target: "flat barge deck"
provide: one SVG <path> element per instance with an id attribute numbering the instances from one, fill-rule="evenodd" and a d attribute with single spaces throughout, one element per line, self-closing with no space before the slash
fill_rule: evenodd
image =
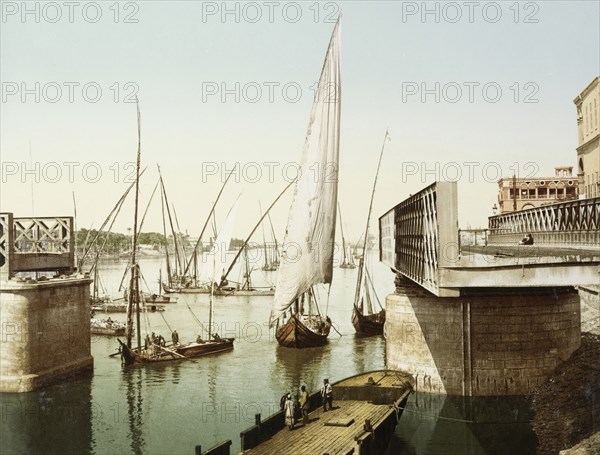
<path id="1" fill-rule="evenodd" d="M 332 385 L 334 398 L 333 410 L 323 413 L 320 394 L 315 394 L 310 397 L 310 421 L 306 426 L 299 421 L 292 431 L 285 427 L 283 410 L 241 433 L 241 454 L 250 455 L 310 454 L 349 455 L 383 454 L 388 446 L 407 399 L 412 390 L 412 378 L 404 373 L 387 370 L 370 372 L 347 378 Z"/>

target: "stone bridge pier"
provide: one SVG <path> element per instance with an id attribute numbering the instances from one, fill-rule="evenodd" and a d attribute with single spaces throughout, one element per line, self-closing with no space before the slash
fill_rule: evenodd
<path id="1" fill-rule="evenodd" d="M 89 277 L 75 273 L 73 222 L 72 217 L 13 218 L 12 213 L 1 213 L 0 218 L 0 392 L 26 392 L 60 382 L 71 376 L 91 372 L 93 368 L 90 335 L 90 285 L 92 281 Z"/>
<path id="2" fill-rule="evenodd" d="M 571 201 L 490 217 L 486 245 L 466 244 L 458 231 L 458 202 L 456 182 L 436 182 L 401 202 L 379 218 L 380 259 L 396 276 L 396 292 L 386 297 L 386 322 L 384 328 L 387 368 L 407 371 L 415 377 L 419 391 L 452 395 L 473 396 L 527 395 L 581 345 L 582 300 L 586 319 L 593 319 L 598 303 L 597 284 L 600 278 L 600 251 L 598 247 L 600 220 L 600 198 Z M 535 244 L 517 240 L 532 232 Z"/>
<path id="3" fill-rule="evenodd" d="M 567 359 L 581 344 L 579 295 L 573 288 L 497 289 L 473 290 L 467 296 L 453 297 L 438 297 L 404 279 L 395 292 L 386 297 L 386 320 L 385 329 L 387 367 L 409 372 L 416 378 L 416 389 L 422 392 L 469 396 L 527 395 L 559 364 Z"/>

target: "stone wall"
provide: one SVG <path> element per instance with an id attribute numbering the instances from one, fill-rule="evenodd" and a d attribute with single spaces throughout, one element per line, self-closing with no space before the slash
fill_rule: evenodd
<path id="1" fill-rule="evenodd" d="M 579 286 L 578 290 L 581 300 L 581 332 L 589 332 L 600 336 L 600 285 L 588 285 L 586 286 Z"/>
<path id="2" fill-rule="evenodd" d="M 69 277 L 42 281 L 29 280 L 21 281 L 14 279 L 2 282 L 0 293 L 0 357 L 0 391 L 5 392 L 20 392 L 29 391 L 59 381 L 68 376 L 92 369 L 93 365 L 90 342 L 90 317 L 89 290 L 90 278 Z"/>
<path id="3" fill-rule="evenodd" d="M 454 395 L 478 396 L 527 394 L 544 379 L 547 374 L 579 347 L 581 338 L 579 295 L 571 288 L 547 289 L 536 290 L 532 289 L 486 291 L 456 298 L 440 298 L 415 287 L 403 286 L 386 298 L 386 324 L 385 328 L 387 368 L 403 370 L 415 376 L 418 391 Z"/>

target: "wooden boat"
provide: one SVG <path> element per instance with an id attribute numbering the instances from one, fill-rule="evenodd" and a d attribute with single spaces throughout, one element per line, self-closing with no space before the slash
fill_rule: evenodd
<path id="1" fill-rule="evenodd" d="M 188 343 L 184 345 L 177 345 L 169 344 L 165 346 L 161 346 L 156 344 L 150 346 L 146 349 L 141 350 L 128 348 L 127 345 L 118 339 L 121 346 L 121 351 L 125 364 L 148 363 L 170 361 L 189 359 L 226 352 L 233 350 L 234 344 L 234 338 L 218 338 L 211 341 L 205 341 Z"/>
<path id="2" fill-rule="evenodd" d="M 385 146 L 389 138 L 388 132 L 386 131 L 379 158 L 371 195 L 364 237 L 364 242 L 362 246 L 363 255 L 359 260 L 359 267 L 354 301 L 352 313 L 352 323 L 357 333 L 364 336 L 382 335 L 386 317 L 385 310 L 382 306 L 371 279 L 366 263 L 366 255 L 370 220 L 377 181 Z M 373 308 L 373 303 L 371 297 L 371 291 L 375 297 L 380 310 L 375 312 Z"/>
<path id="3" fill-rule="evenodd" d="M 91 309 L 96 312 L 113 313 L 126 313 L 128 305 L 125 303 L 117 303 L 115 300 L 110 303 L 106 303 L 92 306 Z M 146 310 L 152 312 L 160 312 L 165 311 L 165 307 L 161 305 L 155 304 L 146 304 Z"/>
<path id="4" fill-rule="evenodd" d="M 332 283 L 337 200 L 341 100 L 340 49 L 340 24 L 339 19 L 332 33 L 319 80 L 317 91 L 313 104 L 300 163 L 299 176 L 295 183 L 295 191 L 289 214 L 284 245 L 293 245 L 289 252 L 284 249 L 269 321 L 271 327 L 276 326 L 276 339 L 281 346 L 295 348 L 321 346 L 326 343 L 332 324 L 330 319 L 319 310 L 318 302 L 319 298 L 317 284 L 328 284 L 330 289 Z M 317 174 L 328 178 L 313 178 L 315 169 Z"/>
<path id="5" fill-rule="evenodd" d="M 125 335 L 127 339 L 125 343 L 118 339 L 121 346 L 121 359 L 126 364 L 132 364 L 137 363 L 141 364 L 188 359 L 229 351 L 233 349 L 234 338 L 221 338 L 217 335 L 212 334 L 213 299 L 211 294 L 209 309 L 208 336 L 206 341 L 199 338 L 194 342 L 179 345 L 177 332 L 173 331 L 173 344 L 168 346 L 160 339 L 151 338 L 147 335 L 143 346 L 141 341 L 140 322 L 141 302 L 143 306 L 143 299 L 139 288 L 140 276 L 139 266 L 136 259 L 138 223 L 139 178 L 140 172 L 141 150 L 140 112 L 138 104 L 137 110 L 138 122 L 138 145 L 136 169 L 135 202 L 132 244 L 132 253 L 130 267 L 131 277 L 128 294 L 127 315 L 127 321 Z M 136 317 L 137 348 L 132 348 L 133 318 L 134 312 Z"/>
<path id="6" fill-rule="evenodd" d="M 114 321 L 109 318 L 107 319 L 98 319 L 92 318 L 90 322 L 91 326 L 91 334 L 98 335 L 123 336 L 125 333 L 126 325 L 118 321 Z"/>
<path id="7" fill-rule="evenodd" d="M 290 317 L 282 327 L 278 327 L 276 331 L 276 338 L 281 346 L 292 348 L 301 348 L 316 347 L 325 345 L 331 328 L 331 321 L 328 317 L 324 319 L 320 317 L 310 319 L 303 315 L 294 314 L 292 317 Z"/>
<path id="8" fill-rule="evenodd" d="M 256 419 L 256 424 L 240 433 L 242 455 L 292 454 L 296 455 L 333 454 L 386 454 L 398 423 L 414 386 L 414 378 L 406 373 L 389 370 L 377 370 L 363 373 L 332 383 L 334 399 L 333 409 L 323 413 L 320 392 L 309 395 L 309 424 L 305 425 L 299 420 L 292 432 L 285 427 L 284 411 L 279 411 L 263 419 L 259 414 Z M 220 445 L 228 445 L 232 441 L 227 441 Z"/>
<path id="9" fill-rule="evenodd" d="M 162 295 L 152 294 L 143 293 L 143 299 L 144 299 L 146 303 L 157 304 L 170 304 L 178 302 L 176 297 Z"/>
<path id="10" fill-rule="evenodd" d="M 360 309 L 354 308 L 352 315 L 352 323 L 357 333 L 365 336 L 382 335 L 386 316 L 385 310 L 378 311 L 380 312 L 364 315 Z"/>
<path id="11" fill-rule="evenodd" d="M 158 281 L 159 289 L 159 294 L 149 293 L 142 293 L 142 298 L 146 303 L 155 304 L 169 304 L 177 302 L 177 298 L 172 296 L 166 296 L 162 294 L 162 271 L 163 270 L 159 269 L 159 277 Z"/>
<path id="12" fill-rule="evenodd" d="M 254 286 L 245 288 L 229 286 L 216 287 L 213 291 L 213 295 L 218 296 L 274 296 L 276 288 L 272 287 L 263 288 Z M 162 286 L 165 293 L 198 294 L 210 294 L 211 292 L 210 285 L 206 285 L 199 287 L 193 287 L 171 288 L 164 282 Z"/>

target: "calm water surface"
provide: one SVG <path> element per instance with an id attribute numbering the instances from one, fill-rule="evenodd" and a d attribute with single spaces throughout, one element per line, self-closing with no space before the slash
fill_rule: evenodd
<path id="1" fill-rule="evenodd" d="M 331 331 L 329 344 L 321 348 L 298 350 L 280 348 L 267 324 L 272 297 L 215 297 L 214 318 L 219 335 L 236 337 L 235 347 L 232 352 L 195 360 L 143 366 L 122 367 L 119 357 L 108 357 L 117 350 L 116 338 L 93 336 L 94 372 L 92 376 L 27 394 L 2 394 L 1 454 L 193 454 L 196 444 L 206 449 L 223 440 L 233 439 L 232 453 L 239 451 L 239 432 L 253 424 L 256 412 L 266 416 L 278 408 L 279 397 L 287 390 L 305 383 L 310 391 L 317 391 L 324 377 L 335 381 L 361 372 L 385 367 L 384 351 L 385 343 L 382 337 L 356 338 L 350 319 L 357 270 L 336 269 L 327 312 L 341 334 Z M 414 394 L 396 432 L 393 453 L 534 453 L 535 439 L 529 424 L 528 405 L 507 400 L 482 402 Z M 170 339 L 170 328 L 177 329 L 182 342 L 194 340 L 208 321 L 209 295 L 179 295 L 177 304 L 167 305 L 163 315 L 155 313 L 142 317 L 142 334 L 146 328 Z M 124 267 L 123 263 L 107 262 L 100 266 L 102 280 L 115 297 Z M 386 268 L 375 262 L 373 278 L 381 298 L 393 290 L 393 274 Z M 141 260 L 142 272 L 151 291 L 157 293 L 160 258 Z M 254 272 L 255 285 L 265 285 L 276 280 L 276 274 Z M 496 450 L 504 440 L 513 440 L 517 434 L 520 442 L 507 448 L 510 452 Z M 110 314 L 113 319 L 125 320 L 125 314 Z M 321 307 L 328 305 L 323 297 Z"/>

